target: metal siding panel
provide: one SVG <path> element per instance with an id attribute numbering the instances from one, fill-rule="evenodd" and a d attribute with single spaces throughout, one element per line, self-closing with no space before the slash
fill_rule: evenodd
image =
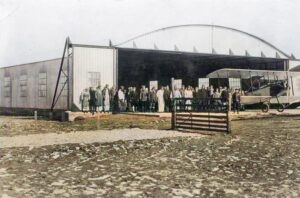
<path id="1" fill-rule="evenodd" d="M 298 60 L 289 60 L 289 69 L 292 69 L 300 65 L 300 61 Z"/>
<path id="2" fill-rule="evenodd" d="M 9 67 L 0 69 L 0 93 L 1 91 L 0 98 L 0 107 L 24 108 L 43 109 L 49 109 L 51 106 L 53 94 L 59 68 L 60 58 L 52 60 L 34 63 L 24 64 L 22 65 Z M 4 98 L 3 85 L 3 80 L 5 71 L 9 73 L 12 79 L 12 105 L 10 106 L 9 102 L 9 98 Z M 47 73 L 47 95 L 45 98 L 39 97 L 38 92 L 38 88 L 39 78 L 38 73 L 44 69 Z M 25 71 L 27 74 L 27 97 L 20 97 L 20 78 L 21 72 Z M 60 99 L 55 109 L 65 109 L 67 104 L 66 100 Z"/>
<path id="3" fill-rule="evenodd" d="M 50 73 L 51 72 L 52 73 L 51 77 L 51 86 L 52 84 L 51 90 L 51 94 L 49 100 L 51 100 L 52 101 L 48 103 L 52 103 L 53 95 L 54 95 L 55 87 L 59 71 L 61 60 L 59 60 L 59 61 L 55 63 L 55 66 L 51 67 L 56 69 L 51 69 Z M 60 96 L 55 106 L 55 109 L 67 109 L 67 96 L 65 95 L 60 95 Z M 57 97 L 61 90 L 61 83 L 63 83 L 62 79 L 65 77 L 63 73 L 62 73 L 60 78 L 58 90 Z M 66 57 L 64 60 L 63 67 L 62 69 L 67 73 L 67 64 Z M 50 106 L 47 108 L 50 108 L 51 104 Z M 65 86 L 67 86 L 66 84 Z"/>
<path id="4" fill-rule="evenodd" d="M 85 89 L 89 87 L 88 76 L 88 72 L 100 72 L 101 76 L 101 84 L 102 88 L 107 83 L 110 87 L 114 85 L 114 80 L 115 54 L 116 49 L 104 48 L 100 48 L 78 47 L 74 47 L 73 50 L 73 82 L 74 85 L 73 90 L 74 90 L 73 97 L 74 104 L 79 108 L 80 106 L 79 100 L 81 92 Z"/>
<path id="5" fill-rule="evenodd" d="M 292 81 L 293 81 L 294 96 L 300 96 L 300 76 L 296 76 L 298 77 L 293 77 Z"/>

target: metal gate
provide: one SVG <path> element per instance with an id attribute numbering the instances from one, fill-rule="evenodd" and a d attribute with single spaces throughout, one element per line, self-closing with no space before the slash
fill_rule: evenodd
<path id="1" fill-rule="evenodd" d="M 208 131 L 223 132 L 230 133 L 231 131 L 229 108 L 228 103 L 226 98 L 226 100 L 219 98 L 207 98 L 203 99 L 183 98 L 178 98 L 173 100 L 172 121 L 172 127 L 174 130 L 191 131 L 195 132 L 200 131 Z"/>

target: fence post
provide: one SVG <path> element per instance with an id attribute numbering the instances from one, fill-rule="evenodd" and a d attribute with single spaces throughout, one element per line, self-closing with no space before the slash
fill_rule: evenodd
<path id="1" fill-rule="evenodd" d="M 211 103 L 212 101 L 209 97 L 208 101 L 209 105 L 208 106 L 207 112 L 208 122 L 208 127 L 210 130 L 210 117 Z"/>
<path id="2" fill-rule="evenodd" d="M 228 107 L 226 115 L 227 114 L 226 118 L 227 116 L 227 133 L 231 133 L 231 116 L 230 118 L 231 106 L 232 100 L 231 93 L 229 93 L 228 96 Z"/>
<path id="3" fill-rule="evenodd" d="M 175 100 L 177 99 L 173 99 L 172 112 L 171 124 L 172 130 L 175 130 L 176 128 L 176 119 L 175 121 L 176 117 L 176 104 Z"/>
<path id="4" fill-rule="evenodd" d="M 34 120 L 37 120 L 38 119 L 38 115 L 37 111 L 34 111 Z"/>
<path id="5" fill-rule="evenodd" d="M 226 118 L 227 116 L 227 133 L 231 133 L 231 120 L 230 113 L 228 110 L 226 114 L 227 114 Z"/>
<path id="6" fill-rule="evenodd" d="M 232 95 L 229 91 L 227 100 L 228 102 L 228 112 L 231 112 L 232 106 Z"/>

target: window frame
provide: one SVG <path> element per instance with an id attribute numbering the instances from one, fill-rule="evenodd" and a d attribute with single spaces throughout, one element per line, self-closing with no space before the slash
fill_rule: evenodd
<path id="1" fill-rule="evenodd" d="M 20 91 L 19 94 L 20 92 L 20 97 L 27 97 L 28 93 L 27 89 L 28 87 L 28 78 L 27 74 L 24 74 L 20 75 L 19 85 L 20 87 Z"/>
<path id="2" fill-rule="evenodd" d="M 88 82 L 90 87 L 96 87 L 100 85 L 101 85 L 101 72 L 93 72 L 89 71 L 88 74 Z"/>
<path id="3" fill-rule="evenodd" d="M 241 89 L 241 78 L 229 78 L 229 88 L 234 90 L 237 89 Z"/>
<path id="4" fill-rule="evenodd" d="M 11 94 L 12 89 L 11 91 L 12 85 L 12 80 L 10 76 L 6 76 L 5 78 L 4 76 L 4 97 L 7 98 L 11 98 L 12 92 Z M 8 79 L 10 80 L 7 80 Z"/>
<path id="5" fill-rule="evenodd" d="M 42 98 L 47 97 L 47 72 L 40 72 L 38 75 L 38 96 Z M 41 75 L 45 75 L 46 76 L 41 76 Z"/>

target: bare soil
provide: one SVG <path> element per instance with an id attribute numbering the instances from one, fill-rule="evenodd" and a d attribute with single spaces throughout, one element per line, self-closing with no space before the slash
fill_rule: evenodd
<path id="1" fill-rule="evenodd" d="M 232 135 L 220 134 L 198 138 L 184 137 L 147 140 L 120 141 L 112 143 L 70 144 L 54 145 L 35 148 L 8 148 L 0 149 L 0 195 L 18 197 L 223 197 L 300 197 L 300 117 L 278 117 L 270 119 L 234 121 Z M 136 120 L 137 116 L 133 116 L 132 120 Z"/>
<path id="2" fill-rule="evenodd" d="M 144 116 L 136 116 L 120 114 L 115 115 L 109 115 L 98 118 L 93 118 L 71 122 L 67 122 L 51 121 L 43 119 L 42 118 L 36 121 L 31 117 L 22 117 L 4 116 L 0 116 L 0 136 L 6 136 L 25 135 L 29 134 L 52 133 L 57 133 L 70 132 L 83 131 L 106 130 L 128 128 L 153 129 L 157 129 L 161 130 L 170 129 L 171 127 L 170 118 L 164 118 Z"/>

